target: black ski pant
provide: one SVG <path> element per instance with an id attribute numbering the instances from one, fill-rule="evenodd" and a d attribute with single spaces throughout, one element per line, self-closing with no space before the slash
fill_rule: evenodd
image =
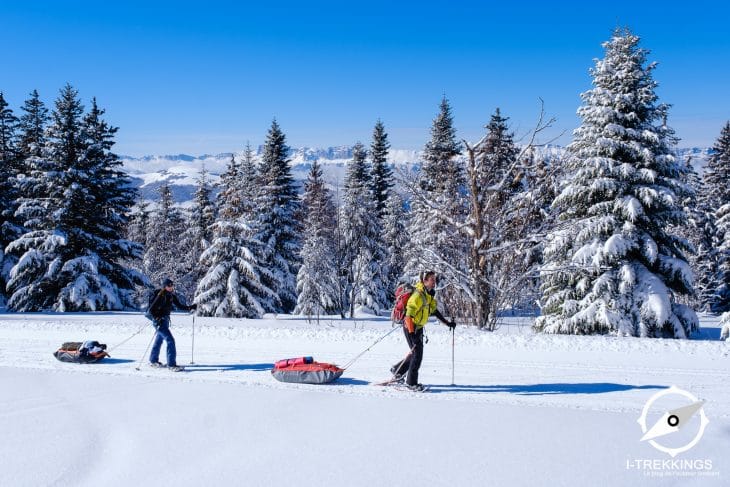
<path id="1" fill-rule="evenodd" d="M 418 375 L 423 356 L 423 327 L 417 327 L 414 335 L 409 334 L 405 325 L 403 329 L 410 351 L 406 358 L 394 365 L 395 375 L 403 373 L 407 371 L 406 383 L 409 385 L 414 385 L 418 383 Z"/>

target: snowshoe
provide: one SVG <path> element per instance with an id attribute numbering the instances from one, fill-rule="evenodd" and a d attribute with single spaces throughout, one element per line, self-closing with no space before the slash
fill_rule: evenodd
<path id="1" fill-rule="evenodd" d="M 168 369 L 173 372 L 180 372 L 185 370 L 186 369 L 182 366 L 175 365 L 173 366 L 169 366 Z"/>
<path id="2" fill-rule="evenodd" d="M 417 384 L 413 385 L 407 385 L 406 387 L 409 391 L 416 392 L 426 392 L 428 389 L 428 387 L 423 385 L 424 384 Z"/>
<path id="3" fill-rule="evenodd" d="M 166 366 L 160 362 L 150 362 L 149 365 L 154 368 L 163 368 Z"/>

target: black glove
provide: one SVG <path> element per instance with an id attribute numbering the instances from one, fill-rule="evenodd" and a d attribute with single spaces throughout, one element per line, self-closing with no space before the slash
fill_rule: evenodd
<path id="1" fill-rule="evenodd" d="M 197 310 L 198 306 L 197 304 L 191 304 L 193 305 L 189 306 L 189 310 L 193 311 L 196 310 Z"/>
<path id="2" fill-rule="evenodd" d="M 450 321 L 445 323 L 445 325 L 449 327 L 449 328 L 453 330 L 456 326 L 456 324 L 454 320 L 452 320 Z"/>

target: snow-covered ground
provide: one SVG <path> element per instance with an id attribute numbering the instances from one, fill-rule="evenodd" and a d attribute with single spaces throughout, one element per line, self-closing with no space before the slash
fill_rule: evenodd
<path id="1" fill-rule="evenodd" d="M 143 316 L 129 313 L 87 314 L 0 314 L 0 430 L 1 486 L 117 486 L 140 485 L 352 486 L 687 485 L 730 485 L 730 357 L 730 344 L 719 341 L 719 320 L 704 316 L 700 338 L 688 341 L 628 338 L 533 335 L 527 318 L 510 319 L 494 334 L 458 326 L 455 335 L 454 385 L 452 381 L 452 335 L 444 326 L 429 324 L 421 381 L 432 386 L 429 393 L 419 394 L 370 385 L 389 377 L 388 367 L 406 353 L 404 339 L 398 329 L 356 360 L 339 380 L 329 385 L 296 385 L 277 382 L 269 372 L 274 360 L 304 355 L 343 366 L 392 329 L 388 320 L 370 317 L 355 320 L 323 319 L 316 325 L 287 315 L 259 320 L 195 319 L 194 362 L 192 366 L 192 317 L 183 313 L 172 316 L 180 363 L 189 367 L 182 374 L 138 365 L 153 333 Z M 643 441 L 638 419 L 648 399 L 673 384 L 702 399 L 709 424 L 697 445 L 674 459 Z M 61 364 L 51 354 L 62 342 L 95 339 L 110 345 L 112 358 L 95 365 Z M 661 440 L 665 446 L 678 447 L 700 431 L 697 415 L 687 427 Z M 649 426 L 661 416 L 658 406 L 672 408 L 671 398 L 664 397 L 652 407 Z"/>

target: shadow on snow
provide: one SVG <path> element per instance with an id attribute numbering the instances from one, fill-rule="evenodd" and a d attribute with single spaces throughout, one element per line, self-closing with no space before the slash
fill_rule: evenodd
<path id="1" fill-rule="evenodd" d="M 183 364 L 187 372 L 216 371 L 269 371 L 274 367 L 274 363 L 243 364 L 244 363 L 234 364 L 199 364 Z"/>
<path id="2" fill-rule="evenodd" d="M 665 389 L 669 386 L 655 385 L 645 385 L 639 386 L 627 384 L 605 383 L 550 383 L 548 384 L 493 385 L 430 385 L 430 392 L 436 393 L 443 392 L 497 393 L 508 393 L 520 395 L 544 395 L 567 394 L 597 394 L 633 390 L 656 389 Z"/>

